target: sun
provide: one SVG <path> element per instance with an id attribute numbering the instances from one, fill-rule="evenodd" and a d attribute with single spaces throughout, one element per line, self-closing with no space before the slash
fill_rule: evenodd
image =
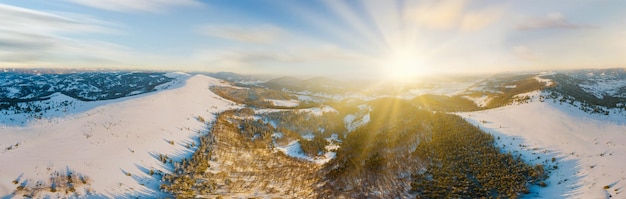
<path id="1" fill-rule="evenodd" d="M 415 51 L 397 51 L 392 53 L 384 59 L 382 65 L 385 69 L 387 78 L 391 80 L 409 80 L 418 76 L 423 75 L 422 66 L 422 62 Z"/>

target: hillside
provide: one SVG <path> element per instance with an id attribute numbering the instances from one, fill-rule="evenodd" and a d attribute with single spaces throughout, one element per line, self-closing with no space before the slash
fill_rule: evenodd
<path id="1" fill-rule="evenodd" d="M 550 167 L 557 167 L 546 182 L 547 188 L 533 190 L 529 197 L 556 198 L 564 197 L 571 198 L 623 198 L 622 188 L 626 176 L 623 165 L 623 161 L 626 157 L 626 117 L 622 114 L 600 115 L 587 113 L 572 105 L 565 103 L 561 104 L 547 100 L 543 102 L 538 99 L 540 93 L 536 92 L 530 95 L 534 100 L 529 103 L 476 112 L 459 113 L 467 120 L 498 138 L 496 142 L 498 146 L 502 146 L 503 151 L 509 151 L 515 155 L 519 155 L 531 163 L 542 163 Z"/>
<path id="2" fill-rule="evenodd" d="M 156 92 L 150 95 L 134 98 L 124 98 L 106 101 L 99 101 L 99 105 L 83 112 L 69 113 L 59 118 L 46 118 L 28 123 L 22 127 L 2 126 L 0 144 L 2 148 L 0 152 L 0 196 L 8 196 L 18 189 L 16 197 L 42 197 L 50 194 L 54 197 L 76 196 L 121 197 L 149 196 L 166 197 L 158 191 L 159 179 L 150 175 L 151 171 L 158 173 L 169 171 L 170 167 L 159 160 L 159 155 L 166 155 L 177 161 L 192 153 L 193 149 L 186 147 L 194 142 L 193 138 L 208 132 L 206 124 L 214 120 L 214 114 L 233 107 L 233 103 L 223 99 L 208 90 L 211 85 L 221 85 L 220 81 L 206 76 L 190 76 L 178 75 L 178 85 L 173 85 L 171 89 Z M 84 185 L 69 183 L 64 191 L 61 183 L 49 181 L 53 176 L 76 174 L 86 176 Z M 55 192 L 51 192 L 51 187 L 55 187 Z"/>
<path id="3" fill-rule="evenodd" d="M 15 108 L 3 110 L 0 122 L 0 196 L 45 198 L 50 197 L 228 197 L 381 198 L 396 197 L 400 198 L 561 197 L 590 198 L 620 196 L 624 177 L 620 162 L 625 156 L 626 111 L 622 105 L 620 70 L 502 74 L 479 80 L 473 78 L 460 82 L 428 83 L 425 87 L 414 84 L 391 84 L 378 86 L 403 86 L 392 91 L 351 94 L 342 90 L 336 99 L 283 89 L 270 89 L 249 84 L 240 85 L 206 76 L 181 73 L 162 74 L 169 81 L 148 92 L 106 100 L 86 101 L 58 92 L 27 102 L 12 102 Z M 321 78 L 305 80 L 282 78 L 278 82 L 296 81 L 315 85 L 324 92 L 340 82 Z M 110 81 L 109 73 L 88 76 L 96 78 L 88 82 Z M 36 85 L 36 74 L 23 76 Z M 126 87 L 131 91 L 143 85 Z M 22 93 L 19 86 L 11 93 Z M 592 74 L 593 78 L 581 78 Z"/>

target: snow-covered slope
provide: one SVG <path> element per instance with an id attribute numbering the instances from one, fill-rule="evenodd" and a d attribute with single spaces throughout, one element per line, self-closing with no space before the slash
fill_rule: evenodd
<path id="1" fill-rule="evenodd" d="M 234 107 L 233 103 L 216 95 L 209 90 L 209 86 L 221 84 L 219 80 L 201 75 L 193 76 L 177 74 L 178 85 L 171 85 L 168 90 L 159 91 L 152 94 L 106 101 L 96 107 L 53 122 L 37 122 L 18 127 L 6 126 L 0 128 L 0 197 L 9 196 L 18 185 L 33 186 L 38 181 L 45 183 L 57 172 L 70 171 L 87 176 L 91 179 L 89 190 L 75 190 L 81 196 L 90 192 L 92 197 L 128 197 L 139 195 L 159 196 L 157 178 L 149 175 L 148 170 L 167 172 L 166 166 L 157 158 L 161 153 L 177 160 L 182 156 L 190 154 L 194 148 L 186 149 L 187 143 L 192 143 L 199 134 L 207 131 L 207 123 L 212 122 L 215 113 Z M 53 196 L 67 197 L 62 193 L 56 192 Z M 204 124 L 198 120 L 199 115 L 204 119 Z M 17 180 L 18 184 L 14 184 L 12 180 Z"/>
<path id="2" fill-rule="evenodd" d="M 607 116 L 601 115 L 591 115 L 567 104 L 560 105 L 551 101 L 539 102 L 538 97 L 538 92 L 534 92 L 534 101 L 526 104 L 514 105 L 501 108 L 477 112 L 462 113 L 458 114 L 495 136 L 498 146 L 507 151 L 520 151 L 516 155 L 522 154 L 522 158 L 534 164 L 540 163 L 552 169 L 556 166 L 546 183 L 548 187 L 542 188 L 535 186 L 527 197 L 552 198 L 626 198 L 626 194 L 622 191 L 626 182 L 626 168 L 624 164 L 626 160 L 626 117 L 616 114 Z"/>

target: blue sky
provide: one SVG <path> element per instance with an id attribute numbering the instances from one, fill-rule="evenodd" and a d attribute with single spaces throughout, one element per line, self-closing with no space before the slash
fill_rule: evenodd
<path id="1" fill-rule="evenodd" d="M 201 1 L 195 0 L 56 0 L 38 1 L 8 0 L 0 3 L 0 67 L 50 67 L 154 69 L 196 71 L 227 71 L 251 74 L 320 75 L 404 78 L 415 76 L 445 73 L 485 73 L 535 70 L 624 67 L 626 50 L 626 2 L 605 0 L 513 1 L 482 0 L 472 1 L 455 0 L 445 1 L 386 1 L 370 0 L 360 1 L 326 0 L 322 1 L 232 0 Z"/>

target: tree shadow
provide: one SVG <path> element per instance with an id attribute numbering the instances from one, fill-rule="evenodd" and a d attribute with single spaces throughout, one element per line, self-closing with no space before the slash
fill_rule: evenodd
<path id="1" fill-rule="evenodd" d="M 164 182 L 163 178 L 166 174 L 171 173 L 175 169 L 174 165 L 180 162 L 184 159 L 189 159 L 197 149 L 199 143 L 199 139 L 204 136 L 208 136 L 210 129 L 209 125 L 205 125 L 200 131 L 202 132 L 196 135 L 184 139 L 175 144 L 181 147 L 171 154 L 164 154 L 154 151 L 147 152 L 155 159 L 159 161 L 159 166 L 146 166 L 146 164 L 134 164 L 140 170 L 142 174 L 132 174 L 131 177 L 144 188 L 135 192 L 122 195 L 118 194 L 114 197 L 129 198 L 174 198 L 174 196 L 161 190 L 161 186 Z M 166 145 L 170 145 L 169 140 L 164 139 Z M 127 172 L 121 169 L 119 170 L 125 173 Z M 196 143 L 192 148 L 192 143 Z M 188 149 L 187 146 L 191 146 Z"/>
<path id="2" fill-rule="evenodd" d="M 567 154 L 554 149 L 550 146 L 535 146 L 531 144 L 526 139 L 519 136 L 508 135 L 500 132 L 498 127 L 492 128 L 484 127 L 480 129 L 492 135 L 495 141 L 494 145 L 501 150 L 502 153 L 511 153 L 516 158 L 520 158 L 529 165 L 543 165 L 548 178 L 542 181 L 548 186 L 543 187 L 536 183 L 529 185 L 530 193 L 521 196 L 520 198 L 553 198 L 574 197 L 580 194 L 579 189 L 583 186 L 582 179 L 586 176 L 579 173 L 584 168 L 579 158 L 571 154 Z M 469 121 L 475 124 L 479 122 Z"/>

